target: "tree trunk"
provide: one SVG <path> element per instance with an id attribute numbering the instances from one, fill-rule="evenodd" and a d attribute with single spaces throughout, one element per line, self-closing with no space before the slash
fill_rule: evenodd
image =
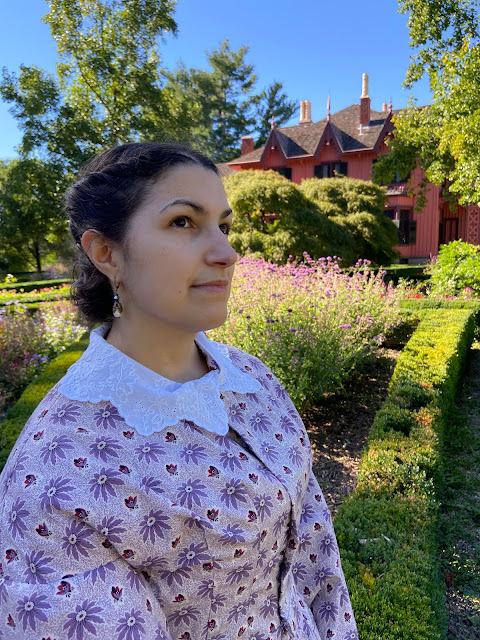
<path id="1" fill-rule="evenodd" d="M 38 242 L 34 242 L 34 256 L 35 258 L 37 271 L 40 273 L 42 272 L 42 268 L 40 250 L 39 244 Z"/>

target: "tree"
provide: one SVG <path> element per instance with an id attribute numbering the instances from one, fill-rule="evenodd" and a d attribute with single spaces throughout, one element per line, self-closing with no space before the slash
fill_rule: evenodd
<path id="1" fill-rule="evenodd" d="M 58 245 L 63 245 L 68 234 L 68 226 L 63 205 L 63 197 L 66 187 L 66 175 L 62 167 L 36 159 L 23 159 L 1 164 L 0 173 L 0 245 L 9 258 L 32 266 L 41 272 L 43 257 Z"/>
<path id="2" fill-rule="evenodd" d="M 264 145 L 267 139 L 271 129 L 271 121 L 273 116 L 276 128 L 285 124 L 298 112 L 298 102 L 290 101 L 285 93 L 282 93 L 283 88 L 283 84 L 279 82 L 274 82 L 265 90 L 259 95 L 256 101 L 256 129 L 259 135 L 256 141 L 257 146 Z"/>
<path id="3" fill-rule="evenodd" d="M 251 94 L 257 79 L 253 65 L 246 62 L 248 46 L 241 47 L 236 51 L 231 50 L 227 39 L 220 43 L 219 48 L 206 52 L 211 71 L 193 68 L 188 70 L 181 64 L 174 73 L 170 74 L 170 85 L 174 91 L 179 85 L 193 103 L 199 105 L 199 116 L 193 132 L 205 151 L 217 162 L 229 160 L 239 153 L 238 145 L 241 136 L 255 125 L 253 106 Z"/>
<path id="4" fill-rule="evenodd" d="M 462 205 L 480 201 L 480 85 L 480 2 L 476 0 L 399 0 L 399 12 L 409 13 L 410 46 L 414 49 L 404 85 L 410 87 L 427 73 L 433 95 L 432 104 L 425 108 L 419 108 L 413 102 L 394 119 L 395 127 L 394 137 L 390 142 L 391 152 L 374 166 L 375 181 L 390 182 L 398 169 L 405 175 L 418 164 L 425 171 L 426 179 L 435 184 L 445 186 L 444 194 L 458 200 Z"/>
<path id="5" fill-rule="evenodd" d="M 233 231 L 230 235 L 231 243 L 238 253 L 245 254 L 248 248 L 255 253 L 275 262 L 286 262 L 289 255 L 300 256 L 306 251 L 311 257 L 316 258 L 326 255 L 348 256 L 348 234 L 338 225 L 318 210 L 314 203 L 307 199 L 298 186 L 273 171 L 261 171 L 250 170 L 238 172 L 223 179 L 228 199 L 234 215 Z"/>
<path id="6" fill-rule="evenodd" d="M 385 189 L 368 181 L 344 177 L 324 179 L 315 178 L 304 180 L 300 186 L 302 193 L 311 201 L 316 204 L 320 212 L 330 220 L 344 229 L 350 237 L 350 249 L 353 261 L 361 258 L 370 260 L 378 265 L 386 265 L 399 256 L 394 247 L 398 242 L 398 234 L 396 226 L 384 213 L 386 197 Z"/>
<path id="7" fill-rule="evenodd" d="M 239 155 L 240 151 L 239 144 L 241 136 L 257 132 L 259 136 L 257 144 L 264 144 L 270 130 L 270 120 L 274 115 L 277 125 L 287 122 L 296 111 L 295 103 L 289 101 L 285 93 L 282 93 L 283 85 L 277 81 L 260 93 L 254 93 L 257 77 L 254 71 L 254 65 L 247 62 L 248 46 L 244 46 L 235 51 L 230 48 L 228 38 L 215 49 L 206 52 L 210 70 L 205 70 L 194 68 L 188 69 L 181 63 L 169 77 L 168 89 L 174 94 L 184 93 L 189 104 L 197 108 L 196 122 L 192 124 L 192 134 L 198 145 L 217 162 L 225 162 Z"/>
<path id="8" fill-rule="evenodd" d="M 49 0 L 50 11 L 43 19 L 50 27 L 52 35 L 56 41 L 60 58 L 56 80 L 35 67 L 22 67 L 19 78 L 4 69 L 0 92 L 5 100 L 13 103 L 13 111 L 25 133 L 21 153 L 28 153 L 40 148 L 78 164 L 100 148 L 148 137 L 181 138 L 183 129 L 188 129 L 193 112 L 185 102 L 164 89 L 165 80 L 158 51 L 159 40 L 169 33 L 176 33 L 177 26 L 173 18 L 175 0 Z"/>

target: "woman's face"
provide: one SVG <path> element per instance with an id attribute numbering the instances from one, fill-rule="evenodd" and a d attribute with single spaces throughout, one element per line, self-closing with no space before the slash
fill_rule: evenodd
<path id="1" fill-rule="evenodd" d="M 175 166 L 152 185 L 145 201 L 133 215 L 127 235 L 128 255 L 121 254 L 121 267 L 118 279 L 121 283 L 119 294 L 126 320 L 140 313 L 143 319 L 156 324 L 195 333 L 220 326 L 227 318 L 227 305 L 237 255 L 227 240 L 232 220 L 232 216 L 221 180 L 214 172 L 195 165 Z"/>

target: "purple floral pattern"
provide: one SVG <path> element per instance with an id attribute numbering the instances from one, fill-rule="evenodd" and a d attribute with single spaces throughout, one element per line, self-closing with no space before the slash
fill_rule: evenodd
<path id="1" fill-rule="evenodd" d="M 95 424 L 97 428 L 103 427 L 104 429 L 117 427 L 118 423 L 124 424 L 124 419 L 120 415 L 115 407 L 111 404 L 107 404 L 106 406 L 99 410 L 94 413 L 94 418 Z"/>
<path id="2" fill-rule="evenodd" d="M 140 533 L 144 542 L 145 542 L 149 539 L 152 544 L 154 544 L 157 538 L 164 538 L 166 531 L 171 529 L 171 527 L 168 523 L 169 518 L 160 511 L 155 511 L 152 509 L 143 519 L 140 528 Z"/>
<path id="3" fill-rule="evenodd" d="M 80 640 L 84 640 L 84 634 L 88 634 L 97 635 L 97 630 L 95 624 L 103 624 L 103 619 L 100 615 L 103 611 L 102 607 L 98 606 L 93 602 L 86 600 L 76 606 L 75 611 L 67 615 L 67 621 L 63 627 L 67 634 L 68 639 Z"/>
<path id="4" fill-rule="evenodd" d="M 46 443 L 40 451 L 40 455 L 43 462 L 45 464 L 49 463 L 56 464 L 58 459 L 66 460 L 66 453 L 73 449 L 73 441 L 68 437 L 64 435 L 61 435 L 56 438 Z"/>
<path id="5" fill-rule="evenodd" d="M 145 620 L 142 616 L 140 610 L 136 610 L 132 607 L 131 611 L 121 618 L 116 629 L 118 640 L 141 640 L 142 636 L 145 632 Z"/>
<path id="6" fill-rule="evenodd" d="M 92 536 L 93 531 L 85 526 L 83 523 L 74 521 L 71 525 L 65 528 L 65 534 L 62 547 L 66 552 L 67 556 L 71 557 L 78 561 L 81 555 L 84 557 L 88 557 L 88 550 L 94 549 L 94 545 L 87 539 Z"/>
<path id="7" fill-rule="evenodd" d="M 27 631 L 27 626 L 35 632 L 37 621 L 47 621 L 46 610 L 51 609 L 51 605 L 47 601 L 47 597 L 36 592 L 32 593 L 34 594 L 24 596 L 21 600 L 18 600 L 16 609 L 19 620 L 22 622 L 23 631 Z"/>
<path id="8" fill-rule="evenodd" d="M 301 640 L 323 640 L 327 637 L 358 640 L 356 628 L 329 513 L 311 469 L 311 450 L 303 425 L 280 384 L 261 362 L 231 348 L 241 370 L 260 380 L 262 387 L 256 394 L 221 393 L 233 432 L 219 437 L 187 420 L 144 438 L 125 422 L 111 402 L 68 402 L 55 387 L 45 398 L 18 440 L 16 453 L 8 462 L 0 484 L 4 499 L 0 542 L 0 603 L 9 616 L 0 617 L 0 637 L 16 634 L 34 638 L 63 637 L 67 640 L 87 640 L 104 637 L 123 640 L 210 639 L 283 640 L 287 632 Z"/>
<path id="9" fill-rule="evenodd" d="M 40 496 L 40 507 L 50 514 L 52 513 L 52 507 L 60 511 L 61 508 L 61 502 L 72 502 L 72 498 L 70 494 L 74 491 L 75 487 L 70 484 L 70 480 L 60 477 L 54 477 L 44 488 L 44 492 Z"/>
<path id="10" fill-rule="evenodd" d="M 23 538 L 27 527 L 25 520 L 29 514 L 28 510 L 24 508 L 26 501 L 17 498 L 10 512 L 8 526 L 11 534 L 14 539 Z"/>
<path id="11" fill-rule="evenodd" d="M 55 571 L 51 565 L 54 560 L 54 557 L 45 557 L 45 551 L 32 551 L 26 554 L 25 559 L 27 564 L 27 568 L 24 573 L 25 581 L 28 583 L 40 583 L 45 584 L 48 580 L 51 574 Z"/>
<path id="12" fill-rule="evenodd" d="M 99 472 L 95 474 L 89 483 L 90 489 L 92 491 L 93 497 L 97 500 L 101 498 L 102 500 L 107 501 L 109 497 L 115 497 L 117 494 L 115 487 L 124 484 L 121 472 L 111 468 L 106 468 L 102 467 Z"/>

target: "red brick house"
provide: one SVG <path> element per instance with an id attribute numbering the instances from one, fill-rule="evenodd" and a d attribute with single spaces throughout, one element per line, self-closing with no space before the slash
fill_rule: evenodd
<path id="1" fill-rule="evenodd" d="M 301 102 L 300 122 L 293 126 L 277 128 L 273 125 L 268 139 L 263 147 L 254 150 L 253 138 L 245 135 L 242 140 L 241 156 L 227 164 L 233 169 L 275 170 L 294 182 L 299 183 L 304 179 L 315 177 L 322 178 L 340 175 L 367 180 L 371 179 L 372 165 L 380 155 L 389 152 L 384 138 L 392 134 L 394 127 L 392 120 L 393 110 L 384 103 L 381 111 L 374 111 L 371 107 L 368 91 L 368 76 L 364 73 L 362 92 L 359 104 L 354 104 L 317 122 L 311 121 L 311 103 L 307 100 Z M 390 184 L 387 190 L 388 198 L 384 213 L 396 222 L 399 232 L 399 243 L 396 247 L 402 256 L 401 262 L 422 263 L 437 254 L 439 245 L 457 239 L 462 239 L 473 244 L 480 244 L 480 210 L 478 206 L 458 207 L 454 213 L 442 196 L 442 189 L 430 184 L 427 188 L 427 204 L 422 212 L 415 212 L 415 198 L 408 195 L 410 186 L 407 181 Z M 411 177 L 413 186 L 418 186 L 422 177 L 422 172 L 418 167 Z"/>

